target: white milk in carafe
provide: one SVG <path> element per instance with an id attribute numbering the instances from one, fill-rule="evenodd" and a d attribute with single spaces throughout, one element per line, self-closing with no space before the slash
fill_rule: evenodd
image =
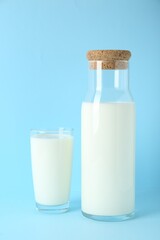
<path id="1" fill-rule="evenodd" d="M 134 176 L 135 168 L 134 164 L 135 130 L 135 114 L 134 103 L 130 102 L 118 103 L 94 103 L 84 102 L 82 105 L 82 211 L 90 215 L 109 216 L 124 215 L 134 211 Z"/>

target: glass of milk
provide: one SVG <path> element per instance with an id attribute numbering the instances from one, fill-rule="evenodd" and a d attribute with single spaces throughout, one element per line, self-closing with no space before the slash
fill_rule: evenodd
<path id="1" fill-rule="evenodd" d="M 69 208 L 69 201 L 71 181 L 72 164 L 73 148 L 73 129 L 68 129 L 60 128 L 60 129 L 48 131 L 44 130 L 31 130 L 30 138 L 31 150 L 32 173 L 33 179 L 34 192 L 35 196 L 36 206 L 38 210 L 46 212 L 57 213 L 66 212 Z"/>
<path id="2" fill-rule="evenodd" d="M 82 156 L 82 212 L 84 216 L 97 220 L 108 221 L 119 221 L 128 219 L 134 216 L 135 202 L 135 105 L 129 88 L 128 67 L 128 62 L 131 55 L 130 51 L 124 50 L 93 50 L 87 52 L 87 56 L 89 63 L 89 82 L 87 96 L 82 104 L 81 121 L 81 129 L 82 133 L 81 138 Z"/>

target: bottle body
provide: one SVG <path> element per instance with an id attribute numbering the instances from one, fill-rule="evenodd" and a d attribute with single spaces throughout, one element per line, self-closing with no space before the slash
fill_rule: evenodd
<path id="1" fill-rule="evenodd" d="M 82 105 L 81 119 L 82 147 L 82 211 L 84 215 L 99 220 L 108 220 L 113 221 L 126 219 L 132 216 L 134 211 L 135 197 L 135 137 L 135 108 L 133 100 L 128 90 L 128 86 L 124 87 L 128 78 L 124 79 L 124 72 L 129 70 L 108 70 L 107 76 L 112 75 L 115 77 L 105 77 L 103 73 L 104 70 L 101 67 L 101 77 L 97 78 L 98 73 L 91 81 L 95 81 L 95 88 L 89 88 L 93 92 L 88 95 L 90 96 Z M 115 85 L 115 81 L 119 82 L 120 87 L 118 90 Z M 122 71 L 118 73 L 122 77 L 116 78 L 117 73 L 116 71 Z"/>
<path id="2" fill-rule="evenodd" d="M 134 152 L 135 116 L 134 103 L 100 103 L 98 107 L 92 103 L 83 103 L 82 106 L 82 211 L 88 214 L 104 216 L 112 216 L 128 214 L 134 212 Z"/>

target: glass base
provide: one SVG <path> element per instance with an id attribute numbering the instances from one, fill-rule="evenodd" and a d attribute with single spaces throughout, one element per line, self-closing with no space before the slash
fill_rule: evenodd
<path id="1" fill-rule="evenodd" d="M 82 211 L 82 213 L 85 217 L 95 220 L 99 221 L 114 222 L 123 221 L 131 219 L 135 216 L 135 212 L 134 212 L 127 214 L 122 215 L 108 216 L 102 216 L 89 214 Z"/>
<path id="2" fill-rule="evenodd" d="M 44 205 L 37 203 L 36 202 L 36 207 L 39 212 L 48 213 L 52 213 L 56 214 L 63 213 L 67 212 L 69 209 L 69 202 L 66 203 L 61 205 Z"/>

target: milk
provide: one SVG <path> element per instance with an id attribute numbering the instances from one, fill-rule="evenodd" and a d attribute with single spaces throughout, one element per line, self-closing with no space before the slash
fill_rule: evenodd
<path id="1" fill-rule="evenodd" d="M 103 216 L 110 216 L 123 215 L 131 213 L 134 211 L 134 174 L 135 136 L 135 114 L 134 103 L 98 103 L 83 103 L 82 106 L 82 211 L 87 214 Z"/>
<path id="2" fill-rule="evenodd" d="M 32 168 L 34 189 L 36 202 L 43 205 L 60 205 L 64 204 L 68 202 L 70 190 L 71 173 L 72 163 L 72 150 L 73 140 L 72 136 L 66 135 L 44 134 L 39 134 L 31 136 L 31 148 Z"/>

